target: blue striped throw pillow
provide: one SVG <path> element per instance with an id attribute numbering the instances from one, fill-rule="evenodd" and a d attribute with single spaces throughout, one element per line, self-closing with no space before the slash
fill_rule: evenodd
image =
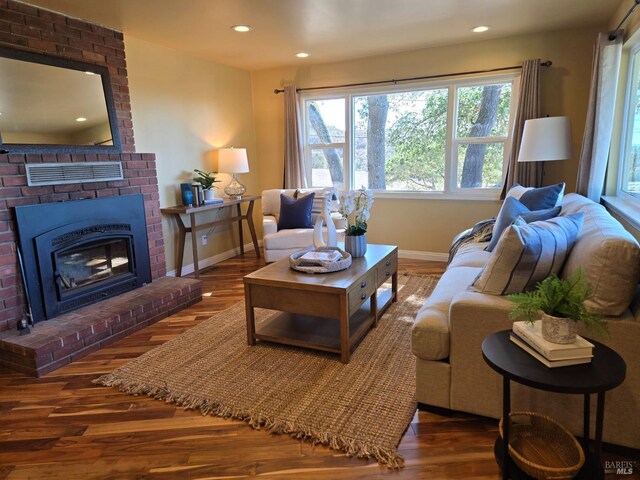
<path id="1" fill-rule="evenodd" d="M 518 216 L 513 225 L 506 229 L 501 236 L 487 263 L 471 286 L 475 291 L 495 295 L 503 295 L 531 290 L 539 282 L 551 275 L 559 273 L 576 239 L 584 218 L 584 213 L 558 217 L 543 221 L 537 221 L 528 224 Z"/>

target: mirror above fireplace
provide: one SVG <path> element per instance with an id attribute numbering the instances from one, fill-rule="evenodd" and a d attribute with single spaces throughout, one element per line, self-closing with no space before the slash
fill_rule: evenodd
<path id="1" fill-rule="evenodd" d="M 87 63 L 12 49 L 0 48 L 0 149 L 5 153 L 115 153 L 121 152 L 121 147 L 113 97 L 107 68 Z"/>

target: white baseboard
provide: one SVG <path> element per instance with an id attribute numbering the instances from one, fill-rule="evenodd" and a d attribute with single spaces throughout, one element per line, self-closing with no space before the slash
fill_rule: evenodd
<path id="1" fill-rule="evenodd" d="M 448 254 L 444 253 L 407 250 L 399 250 L 399 257 L 407 259 L 431 261 L 444 262 L 448 261 Z M 234 257 L 240 254 L 240 247 L 234 248 L 199 261 L 199 267 L 201 270 L 205 268 L 229 259 Z M 194 265 L 191 263 L 187 265 L 183 265 L 182 274 L 186 275 L 194 272 Z M 253 242 L 244 245 L 245 252 L 254 250 Z M 176 276 L 176 269 L 167 272 L 167 276 Z M 262 241 L 259 239 L 259 246 L 262 246 Z"/>
<path id="2" fill-rule="evenodd" d="M 234 248 L 207 258 L 199 260 L 199 268 L 200 270 L 236 256 L 241 254 L 239 246 Z M 187 265 L 183 265 L 182 270 L 182 274 L 183 276 L 194 272 L 194 264 L 191 263 Z M 244 245 L 245 254 L 248 251 L 253 251 L 254 249 L 253 243 L 248 243 Z M 167 276 L 176 277 L 176 270 L 174 269 L 167 272 Z M 259 247 L 262 246 L 262 241 L 258 240 Z"/>
<path id="3" fill-rule="evenodd" d="M 399 250 L 399 257 L 401 258 L 417 260 L 435 261 L 440 262 L 447 262 L 448 258 L 448 253 L 430 252 L 423 251 L 403 250 Z"/>

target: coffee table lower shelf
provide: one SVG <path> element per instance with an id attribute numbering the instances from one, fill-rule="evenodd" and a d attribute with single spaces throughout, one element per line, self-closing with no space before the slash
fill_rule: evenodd
<path id="1" fill-rule="evenodd" d="M 280 312 L 265 320 L 256 322 L 256 329 L 255 338 L 260 340 L 300 347 L 309 348 L 334 353 L 341 354 L 340 333 L 340 323 L 339 319 L 328 318 L 284 312 Z M 370 300 L 368 300 L 350 317 L 349 326 L 349 350 L 353 349 L 356 344 L 361 340 L 375 323 L 375 319 L 371 309 Z"/>
<path id="2" fill-rule="evenodd" d="M 578 473 L 574 480 L 595 480 L 604 478 L 604 471 L 603 466 L 598 464 L 596 457 L 589 451 L 585 451 L 585 464 Z M 535 479 L 525 473 L 511 460 L 508 467 L 508 475 L 511 480 L 533 480 Z M 496 461 L 502 471 L 504 468 L 504 457 L 503 459 L 504 444 L 502 438 L 498 437 L 494 445 L 494 453 Z"/>

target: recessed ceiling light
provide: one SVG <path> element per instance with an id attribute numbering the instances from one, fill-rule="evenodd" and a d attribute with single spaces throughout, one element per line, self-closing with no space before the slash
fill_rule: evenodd
<path id="1" fill-rule="evenodd" d="M 310 54 L 306 52 L 299 52 L 295 54 L 296 57 L 301 58 L 305 58 L 309 57 Z"/>
<path id="2" fill-rule="evenodd" d="M 481 25 L 482 26 L 478 26 L 472 29 L 472 32 L 476 33 L 480 33 L 488 31 L 490 28 L 489 26 Z"/>
<path id="3" fill-rule="evenodd" d="M 231 29 L 237 32 L 244 33 L 251 31 L 253 29 L 251 26 L 247 25 L 235 25 L 231 27 Z"/>
<path id="4" fill-rule="evenodd" d="M 85 122 L 87 119 L 84 117 L 79 117 L 75 119 L 77 120 L 75 121 L 80 122 Z"/>

